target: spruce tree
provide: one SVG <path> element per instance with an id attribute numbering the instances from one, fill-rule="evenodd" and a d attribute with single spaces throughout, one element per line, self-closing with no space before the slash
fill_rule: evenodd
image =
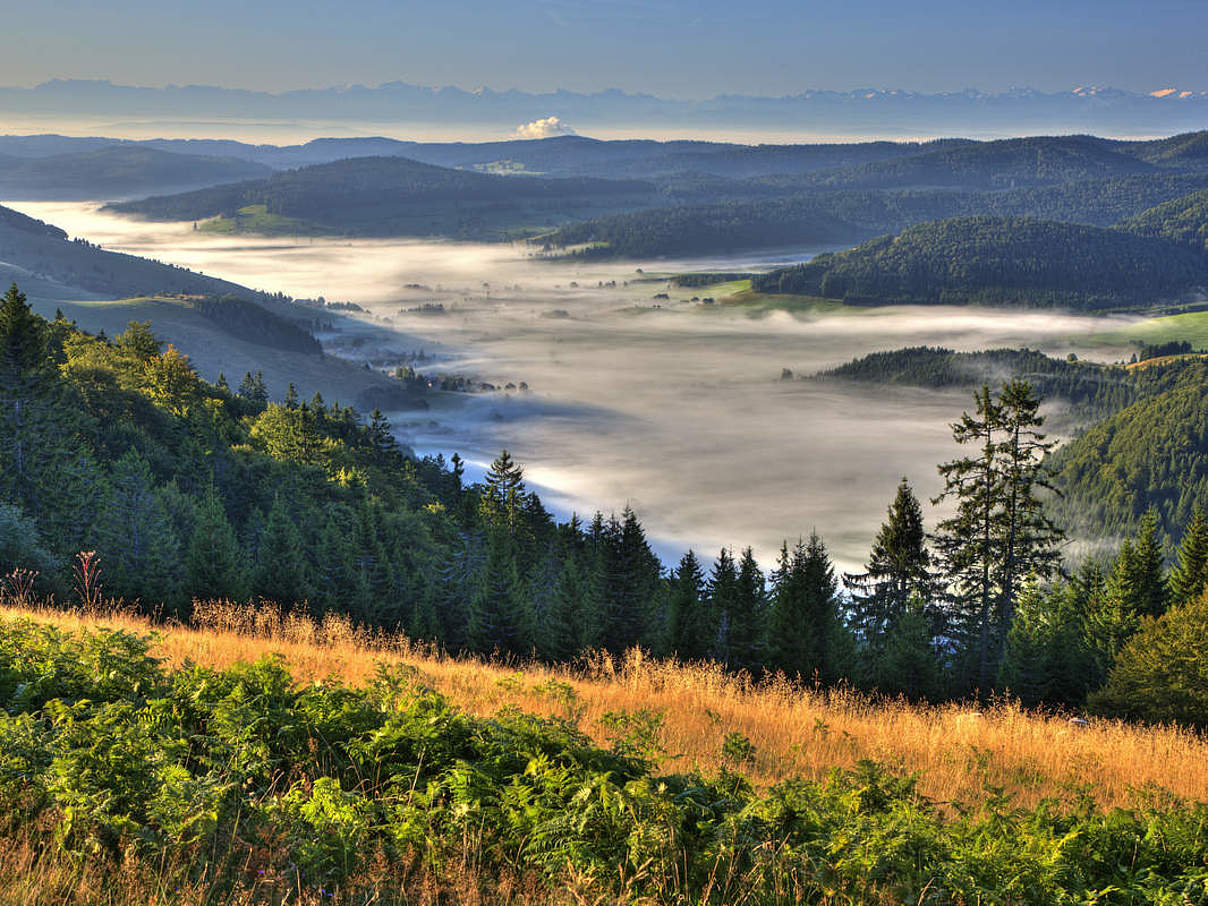
<path id="1" fill-rule="evenodd" d="M 995 582 L 1000 557 L 997 513 L 1003 486 L 995 434 L 1001 423 L 1001 411 L 986 385 L 975 394 L 975 414 L 963 413 L 961 419 L 952 425 L 954 441 L 969 446 L 976 452 L 938 466 L 945 483 L 944 490 L 932 503 L 939 504 L 949 499 L 956 499 L 956 513 L 939 524 L 934 540 L 949 584 L 949 599 L 952 630 L 970 659 L 973 681 L 982 689 L 988 688 L 991 675 L 992 618 L 999 590 Z"/>
<path id="2" fill-rule="evenodd" d="M 1171 605 L 1186 603 L 1198 595 L 1208 584 L 1208 519 L 1198 506 L 1193 512 L 1180 544 L 1175 565 L 1169 575 L 1169 592 Z"/>
<path id="3" fill-rule="evenodd" d="M 766 580 L 755 559 L 752 549 L 748 547 L 742 553 L 739 560 L 733 608 L 730 612 L 728 622 L 727 644 L 730 665 L 756 673 L 762 668 L 766 655 L 765 637 L 768 612 Z"/>
<path id="4" fill-rule="evenodd" d="M 0 301 L 0 499 L 12 502 L 39 526 L 44 538 L 63 554 L 74 553 L 86 540 L 91 525 L 98 517 L 104 483 L 80 434 L 88 425 L 78 398 L 59 374 L 56 343 L 45 321 L 30 310 L 25 297 L 14 283 Z"/>
<path id="5" fill-rule="evenodd" d="M 604 616 L 601 627 L 601 645 L 611 652 L 619 653 L 639 644 L 649 645 L 656 641 L 649 632 L 652 622 L 652 608 L 658 594 L 661 569 L 658 560 L 650 549 L 641 525 L 632 509 L 626 507 L 620 520 L 614 517 L 602 526 L 601 539 L 605 554 Z"/>
<path id="6" fill-rule="evenodd" d="M 933 503 L 955 499 L 957 512 L 940 524 L 934 541 L 949 584 L 948 599 L 953 635 L 962 643 L 967 681 L 985 691 L 997 675 L 1022 582 L 1028 577 L 1046 578 L 1058 567 L 1061 533 L 1045 515 L 1040 493 L 1048 486 L 1045 456 L 1051 446 L 1040 432 L 1039 399 L 1027 382 L 1013 381 L 1006 384 L 996 400 L 985 385 L 975 395 L 975 414 L 965 413 L 952 427 L 955 442 L 973 447 L 974 453 L 939 466 L 946 487 Z"/>
<path id="7" fill-rule="evenodd" d="M 706 592 L 715 625 L 714 632 L 714 642 L 709 653 L 713 657 L 727 664 L 733 664 L 733 658 L 730 647 L 730 632 L 738 607 L 738 572 L 732 553 L 724 547 L 720 552 L 708 579 Z"/>
<path id="8" fill-rule="evenodd" d="M 1136 537 L 1123 544 L 1116 559 L 1109 581 L 1109 592 L 1118 598 L 1123 609 L 1139 617 L 1160 615 L 1165 611 L 1168 597 L 1162 546 L 1158 536 L 1158 516 L 1156 510 L 1150 509 L 1142 518 Z"/>
<path id="9" fill-rule="evenodd" d="M 879 649 L 884 637 L 904 614 L 911 599 L 915 597 L 929 605 L 932 599 L 934 584 L 921 507 L 907 481 L 904 477 L 899 484 L 895 498 L 876 537 L 865 572 L 861 574 L 846 574 L 843 580 L 852 597 L 853 622 L 865 645 L 875 652 Z"/>
<path id="10" fill-rule="evenodd" d="M 243 600 L 247 594 L 247 578 L 243 555 L 220 498 L 212 487 L 197 507 L 193 529 L 185 557 L 186 592 L 190 597 L 202 600 Z"/>
<path id="11" fill-rule="evenodd" d="M 113 464 L 102 516 L 98 529 L 98 548 L 111 590 L 130 599 L 141 599 L 145 605 L 176 604 L 180 575 L 179 541 L 155 491 L 153 476 L 146 459 L 133 447 Z"/>
<path id="12" fill-rule="evenodd" d="M 943 693 L 942 676 L 931 633 L 931 626 L 922 598 L 913 598 L 887 631 L 877 657 L 871 663 L 873 685 L 881 692 L 888 695 L 902 695 L 913 700 L 935 700 Z"/>
<path id="13" fill-rule="evenodd" d="M 668 598 L 668 651 L 681 660 L 703 660 L 709 655 L 715 636 L 709 604 L 705 596 L 705 584 L 703 572 L 694 552 L 689 550 L 683 557 L 669 581 Z"/>
<path id="14" fill-rule="evenodd" d="M 834 638 L 837 625 L 837 580 L 824 544 L 816 532 L 811 534 L 808 545 L 800 540 L 791 553 L 784 544 L 773 579 L 769 645 L 773 665 L 789 675 L 828 677 L 835 672 L 834 658 L 827 643 Z"/>
<path id="15" fill-rule="evenodd" d="M 1038 492 L 1053 489 L 1048 479 L 1045 458 L 1054 446 L 1040 430 L 1045 418 L 1039 414 L 1040 399 L 1027 381 L 1013 380 L 1004 384 L 998 400 L 1004 438 L 999 447 L 1003 485 L 1003 495 L 1000 531 L 1002 535 L 999 588 L 1000 602 L 996 616 L 1000 632 L 1011 623 L 1020 586 L 1027 579 L 1048 579 L 1060 566 L 1061 555 L 1058 547 L 1064 535 L 1046 515 Z"/>
<path id="16" fill-rule="evenodd" d="M 301 534 L 279 494 L 274 500 L 260 536 L 253 579 L 253 592 L 260 597 L 285 605 L 300 604 L 308 600 L 311 593 L 308 571 Z"/>
<path id="17" fill-rule="evenodd" d="M 525 654 L 532 638 L 527 611 L 527 604 L 516 560 L 514 540 L 504 527 L 498 526 L 488 531 L 485 557 L 470 608 L 469 638 L 471 647 L 480 654 Z"/>

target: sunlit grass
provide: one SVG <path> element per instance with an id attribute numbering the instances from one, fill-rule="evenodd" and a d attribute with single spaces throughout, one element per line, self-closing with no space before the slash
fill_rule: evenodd
<path id="1" fill-rule="evenodd" d="M 1003 787 L 1022 806 L 1084 788 L 1104 807 L 1137 804 L 1146 788 L 1161 787 L 1183 796 L 1202 798 L 1208 786 L 1208 739 L 1174 727 L 1147 728 L 1096 719 L 1081 727 L 1064 716 L 1028 714 L 1015 704 L 917 706 L 901 701 L 875 701 L 848 691 L 828 691 L 777 680 L 757 684 L 709 664 L 684 665 L 651 659 L 636 650 L 619 659 L 597 654 L 570 668 L 451 658 L 402 637 L 359 629 L 344 617 L 330 616 L 319 622 L 275 609 L 222 604 L 199 608 L 197 624 L 154 626 L 144 617 L 115 608 L 97 615 L 12 604 L 0 609 L 0 619 L 31 619 L 72 631 L 102 626 L 155 637 L 151 652 L 172 667 L 191 662 L 220 668 L 280 652 L 300 683 L 332 677 L 356 686 L 369 681 L 379 662 L 408 664 L 417 669 L 424 682 L 473 715 L 490 716 L 507 707 L 573 719 L 598 742 L 608 742 L 607 713 L 651 708 L 663 713 L 664 771 L 721 768 L 721 739 L 734 730 L 750 738 L 756 749 L 749 776 L 758 784 L 769 784 L 789 776 L 823 777 L 834 767 L 849 767 L 865 757 L 920 776 L 920 791 L 940 802 L 979 800 L 988 786 Z"/>

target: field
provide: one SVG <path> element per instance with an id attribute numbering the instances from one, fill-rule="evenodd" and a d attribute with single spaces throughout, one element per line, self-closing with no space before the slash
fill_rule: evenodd
<path id="1" fill-rule="evenodd" d="M 1158 345 L 1173 341 L 1189 341 L 1194 349 L 1208 349 L 1208 310 L 1157 317 L 1139 321 L 1134 324 L 1095 337 L 1096 341 L 1122 346 L 1135 343 Z"/>
<path id="2" fill-rule="evenodd" d="M 620 661 L 603 656 L 586 660 L 572 671 L 533 664 L 499 664 L 441 656 L 403 639 L 363 632 L 338 617 L 321 623 L 269 609 L 257 612 L 237 607 L 210 607 L 196 626 L 154 626 L 144 617 L 116 610 L 96 615 L 9 606 L 0 610 L 0 620 L 31 619 L 71 631 L 104 626 L 153 637 L 152 653 L 171 667 L 192 663 L 222 668 L 280 652 L 299 682 L 332 678 L 360 687 L 374 676 L 378 663 L 405 664 L 418 670 L 421 680 L 470 714 L 487 717 L 510 707 L 545 716 L 572 717 L 597 743 L 606 744 L 610 731 L 605 714 L 646 709 L 663 715 L 658 741 L 668 771 L 716 771 L 721 767 L 720 740 L 737 730 L 756 746 L 746 774 L 760 787 L 797 775 L 821 779 L 834 767 L 847 768 L 869 758 L 903 772 L 918 773 L 923 794 L 942 803 L 981 797 L 987 785 L 1001 787 L 1018 805 L 1029 806 L 1085 788 L 1103 808 L 1134 806 L 1158 786 L 1180 796 L 1199 798 L 1208 790 L 1208 739 L 1174 727 L 1143 728 L 1094 719 L 1084 726 L 1063 715 L 1031 715 L 1014 704 L 919 706 L 900 701 L 876 702 L 846 691 L 821 691 L 780 681 L 756 684 L 709 665 L 682 665 L 646 659 L 636 650 Z"/>
<path id="3" fill-rule="evenodd" d="M 252 233 L 262 235 L 280 236 L 289 235 L 297 236 L 316 235 L 321 234 L 304 221 L 269 213 L 265 204 L 245 206 L 239 209 L 233 217 L 219 216 L 201 221 L 197 226 L 199 231 L 221 234 Z"/>

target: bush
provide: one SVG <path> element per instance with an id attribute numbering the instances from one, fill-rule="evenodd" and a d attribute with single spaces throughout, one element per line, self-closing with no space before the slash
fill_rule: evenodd
<path id="1" fill-rule="evenodd" d="M 1155 722 L 1175 722 L 1203 729 L 1208 727 L 1208 611 L 1208 591 L 1186 604 L 1173 607 L 1159 618 L 1146 620 L 1124 648 L 1114 665 L 1103 688 L 1091 696 L 1089 702 L 1092 709 L 1104 715 Z"/>

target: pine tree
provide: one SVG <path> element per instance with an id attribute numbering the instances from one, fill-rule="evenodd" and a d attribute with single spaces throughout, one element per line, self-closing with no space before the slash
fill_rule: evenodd
<path id="1" fill-rule="evenodd" d="M 828 652 L 828 643 L 834 636 L 837 624 L 837 583 L 832 565 L 821 538 L 815 533 L 811 534 L 808 544 L 799 541 L 791 553 L 784 544 L 773 580 L 769 646 L 773 665 L 791 675 L 827 677 L 836 671 L 832 652 Z"/>
<path id="2" fill-rule="evenodd" d="M 1198 595 L 1208 584 L 1208 519 L 1198 506 L 1193 513 L 1179 547 L 1176 563 L 1169 575 L 1170 604 L 1174 605 L 1186 603 Z"/>
<path id="3" fill-rule="evenodd" d="M 98 516 L 104 484 L 80 435 L 87 425 L 77 398 L 60 376 L 56 359 L 58 353 L 54 339 L 44 320 L 33 313 L 15 283 L 0 300 L 0 498 L 18 505 L 60 552 L 73 553 L 83 542 L 91 524 Z"/>
<path id="4" fill-rule="evenodd" d="M 195 519 L 185 558 L 186 591 L 189 596 L 201 600 L 243 600 L 247 595 L 247 580 L 243 555 L 220 498 L 212 487 L 197 507 Z"/>
<path id="5" fill-rule="evenodd" d="M 514 654 L 525 653 L 531 635 L 523 586 L 517 565 L 513 537 L 502 527 L 495 527 L 488 531 L 485 559 L 476 583 L 477 587 L 470 608 L 470 645 L 479 654 Z"/>
<path id="6" fill-rule="evenodd" d="M 703 571 L 693 551 L 689 550 L 683 557 L 670 580 L 668 603 L 668 651 L 681 660 L 704 660 L 710 652 L 715 636 L 709 603 L 705 596 L 705 584 Z"/>
<path id="7" fill-rule="evenodd" d="M 1058 548 L 1064 535 L 1046 515 L 1037 491 L 1052 490 L 1044 460 L 1054 446 L 1039 430 L 1045 419 L 1039 413 L 1040 399 L 1026 381 L 1012 380 L 1004 385 L 999 398 L 999 406 L 1005 438 L 999 446 L 1003 491 L 1001 526 L 1002 544 L 999 585 L 1000 601 L 996 618 L 1000 632 L 1012 623 L 1017 596 L 1021 583 L 1029 579 L 1046 579 L 1052 576 L 1060 565 L 1061 555 Z"/>
<path id="8" fill-rule="evenodd" d="M 708 579 L 706 593 L 710 604 L 715 625 L 714 642 L 709 653 L 713 657 L 727 664 L 733 664 L 733 658 L 730 647 L 730 632 L 738 607 L 738 572 L 732 553 L 724 547 L 720 552 Z"/>
<path id="9" fill-rule="evenodd" d="M 866 571 L 862 574 L 846 574 L 842 580 L 852 595 L 853 622 L 863 641 L 873 652 L 877 651 L 884 637 L 905 613 L 913 596 L 929 604 L 932 600 L 934 585 L 921 508 L 907 481 L 903 478 L 873 545 Z"/>
<path id="10" fill-rule="evenodd" d="M 768 604 L 765 578 L 754 557 L 752 549 L 748 547 L 742 552 L 738 566 L 734 605 L 729 614 L 727 643 L 730 664 L 738 668 L 756 672 L 762 668 L 766 653 L 765 639 L 768 614 Z"/>
<path id="11" fill-rule="evenodd" d="M 601 628 L 601 643 L 609 652 L 620 653 L 634 646 L 654 642 L 649 633 L 652 620 L 652 605 L 657 596 L 661 570 L 658 560 L 650 549 L 643 530 L 633 510 L 626 507 L 620 520 L 613 518 L 603 525 L 599 542 L 604 546 L 605 568 L 604 617 Z"/>
<path id="12" fill-rule="evenodd" d="M 1126 541 L 1121 547 L 1108 582 L 1109 593 L 1118 598 L 1124 610 L 1138 616 L 1159 616 L 1165 611 L 1168 597 L 1164 568 L 1162 545 L 1158 537 L 1158 515 L 1152 508 L 1143 516 L 1135 539 Z"/>
<path id="13" fill-rule="evenodd" d="M 872 663 L 872 682 L 880 692 L 890 695 L 903 695 L 913 700 L 934 700 L 942 694 L 942 675 L 931 634 L 930 623 L 922 599 L 915 598 L 908 602 L 906 607 L 888 630 L 879 654 Z"/>
<path id="14" fill-rule="evenodd" d="M 155 491 L 154 480 L 148 463 L 138 451 L 132 448 L 113 464 L 101 522 L 98 527 L 98 548 L 108 579 L 110 589 L 125 597 L 141 599 L 145 605 L 177 604 L 176 595 L 179 588 L 179 541 Z"/>
<path id="15" fill-rule="evenodd" d="M 252 583 L 254 593 L 263 598 L 283 604 L 300 604 L 308 600 L 311 590 L 301 534 L 279 495 L 274 500 L 260 537 Z"/>
<path id="16" fill-rule="evenodd" d="M 978 689 L 987 690 L 998 671 L 1021 584 L 1028 576 L 1044 578 L 1053 574 L 1059 563 L 1060 532 L 1045 516 L 1039 492 L 1048 487 L 1044 456 L 1052 446 L 1040 432 L 1039 400 L 1026 382 L 1013 381 L 1006 384 L 996 400 L 985 385 L 975 396 L 976 414 L 965 413 L 952 429 L 955 442 L 974 446 L 976 453 L 939 466 L 946 487 L 933 503 L 956 499 L 956 513 L 938 526 L 935 543 L 950 586 L 948 594 L 954 634 L 963 645 L 968 678 Z"/>

